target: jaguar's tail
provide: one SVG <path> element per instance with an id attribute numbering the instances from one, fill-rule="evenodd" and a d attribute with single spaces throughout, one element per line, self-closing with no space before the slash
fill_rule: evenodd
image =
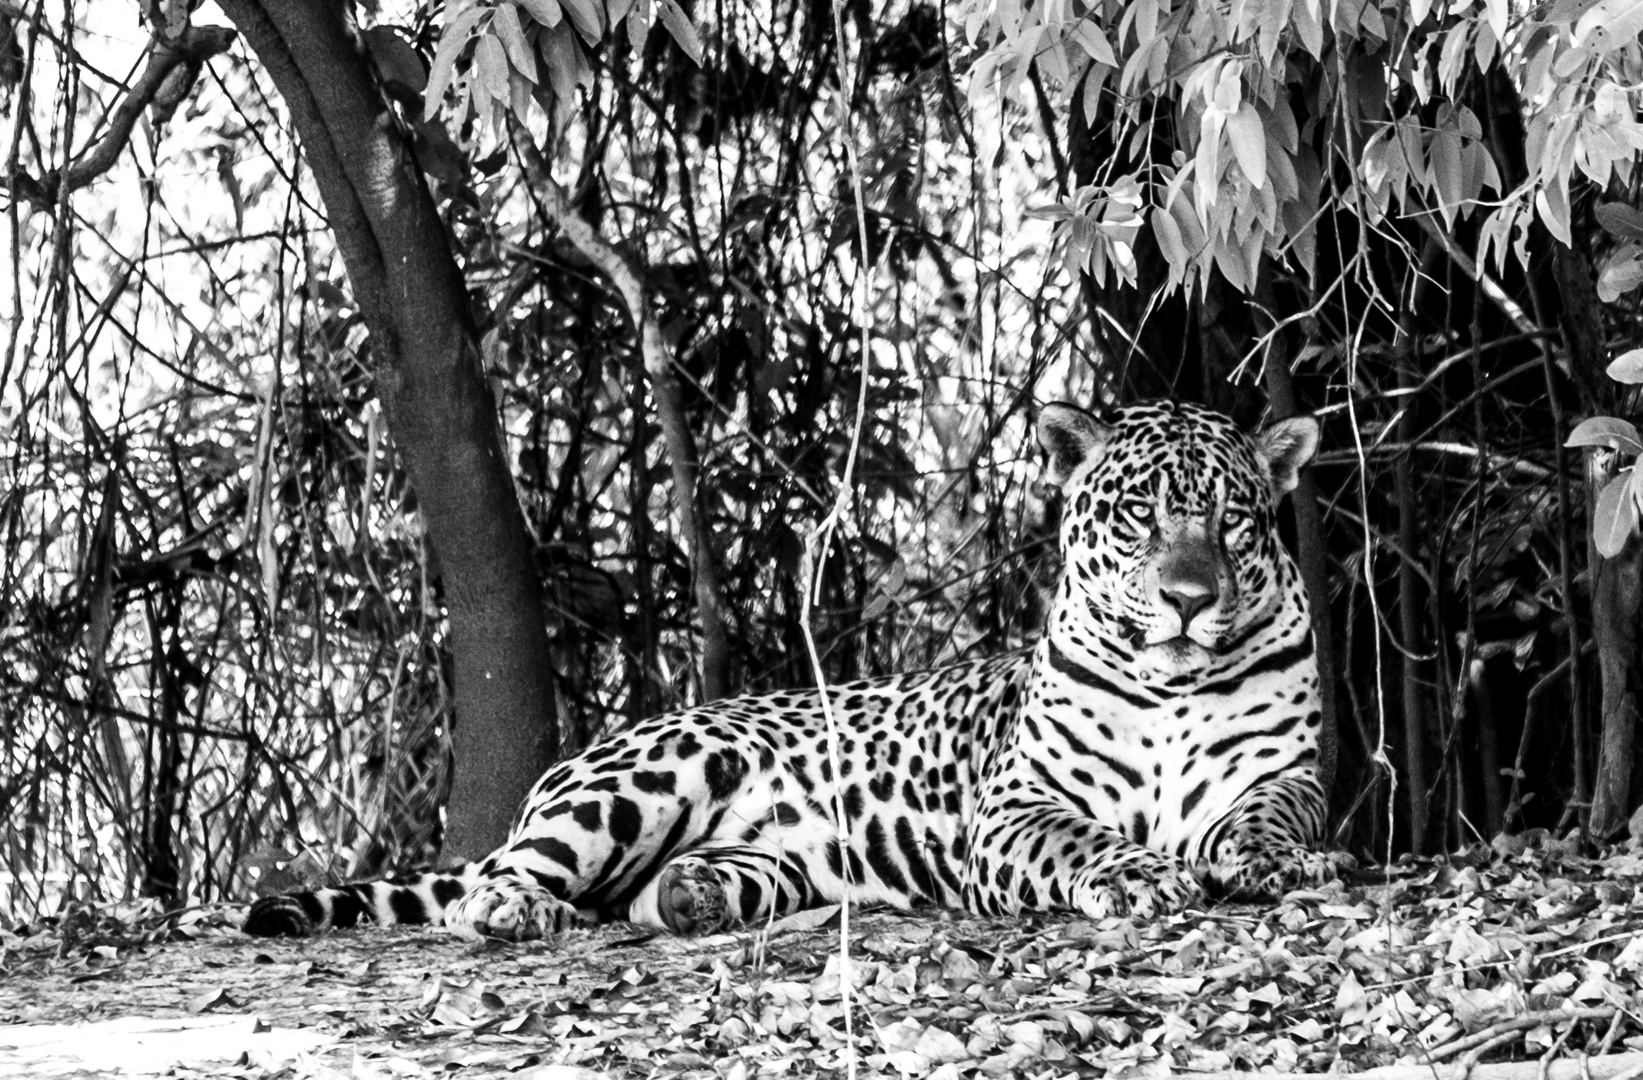
<path id="1" fill-rule="evenodd" d="M 347 929 L 364 922 L 411 925 L 443 925 L 448 907 L 467 893 L 474 883 L 477 865 L 471 863 L 444 871 L 421 872 L 384 880 L 351 883 L 339 887 L 264 897 L 252 904 L 241 929 L 250 935 L 267 937 L 304 937 L 326 928 Z"/>

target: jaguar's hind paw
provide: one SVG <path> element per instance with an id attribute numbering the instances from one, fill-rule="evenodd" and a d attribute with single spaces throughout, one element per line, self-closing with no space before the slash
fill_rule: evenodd
<path id="1" fill-rule="evenodd" d="M 674 860 L 662 872 L 658 881 L 657 909 L 666 927 L 674 933 L 684 936 L 711 934 L 721 929 L 730 921 L 725 889 L 718 875 L 704 859 L 688 856 Z"/>

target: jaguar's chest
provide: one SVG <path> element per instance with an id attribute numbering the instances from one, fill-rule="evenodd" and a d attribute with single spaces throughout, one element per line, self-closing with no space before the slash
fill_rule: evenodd
<path id="1" fill-rule="evenodd" d="M 1095 677 L 1041 670 L 1026 697 L 1003 765 L 1136 842 L 1161 850 L 1183 852 L 1207 827 L 1228 814 L 1257 780 L 1308 763 L 1316 751 L 1316 714 L 1313 686 L 1305 671 L 1285 668 L 1255 674 L 1214 691 L 1152 697 L 1118 688 Z"/>

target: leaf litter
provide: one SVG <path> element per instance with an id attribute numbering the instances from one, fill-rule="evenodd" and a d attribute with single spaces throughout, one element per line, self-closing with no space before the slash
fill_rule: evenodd
<path id="1" fill-rule="evenodd" d="M 1585 858 L 1568 842 L 1553 841 L 1402 863 L 1265 905 L 1223 905 L 1162 920 L 1037 915 L 991 920 L 947 911 L 861 913 L 853 918 L 849 966 L 859 1075 L 912 1079 L 1099 1077 L 1127 1080 L 1192 1072 L 1340 1072 L 1441 1063 L 1460 1068 L 1643 1052 L 1643 850 L 1616 849 L 1604 859 Z M 453 1076 L 690 1078 L 843 1075 L 847 1061 L 836 909 L 820 909 L 759 929 L 695 939 L 661 937 L 623 924 L 571 931 L 553 942 L 516 945 L 401 927 L 337 933 L 300 941 L 249 940 L 236 930 L 237 912 L 196 912 L 189 920 L 125 921 L 105 911 L 0 931 L 0 1075 L 50 1075 L 98 1025 L 134 1018 L 214 1027 L 245 1017 L 245 1033 L 304 1032 L 312 1038 L 289 1053 L 241 1051 L 175 1062 L 169 1076 Z M 41 1030 L 59 1024 L 58 1059 L 42 1055 Z"/>

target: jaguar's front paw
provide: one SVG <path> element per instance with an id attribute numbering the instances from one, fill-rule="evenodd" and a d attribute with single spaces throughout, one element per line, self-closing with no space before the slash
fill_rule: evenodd
<path id="1" fill-rule="evenodd" d="M 454 929 L 514 941 L 535 940 L 555 934 L 589 920 L 572 906 L 535 885 L 525 885 L 510 878 L 482 882 L 452 904 L 446 911 L 445 922 Z"/>
<path id="2" fill-rule="evenodd" d="M 1071 901 L 1072 907 L 1093 918 L 1127 915 L 1142 918 L 1162 917 L 1205 904 L 1204 890 L 1198 879 L 1177 859 L 1150 851 L 1142 858 L 1135 858 L 1120 867 L 1103 872 L 1097 869 L 1088 870 L 1074 886 Z"/>
<path id="3" fill-rule="evenodd" d="M 1352 865 L 1352 858 L 1344 853 L 1312 851 L 1303 848 L 1247 845 L 1231 856 L 1211 866 L 1209 876 L 1217 892 L 1231 899 L 1275 899 L 1294 889 L 1315 888 L 1335 878 L 1341 869 Z"/>

